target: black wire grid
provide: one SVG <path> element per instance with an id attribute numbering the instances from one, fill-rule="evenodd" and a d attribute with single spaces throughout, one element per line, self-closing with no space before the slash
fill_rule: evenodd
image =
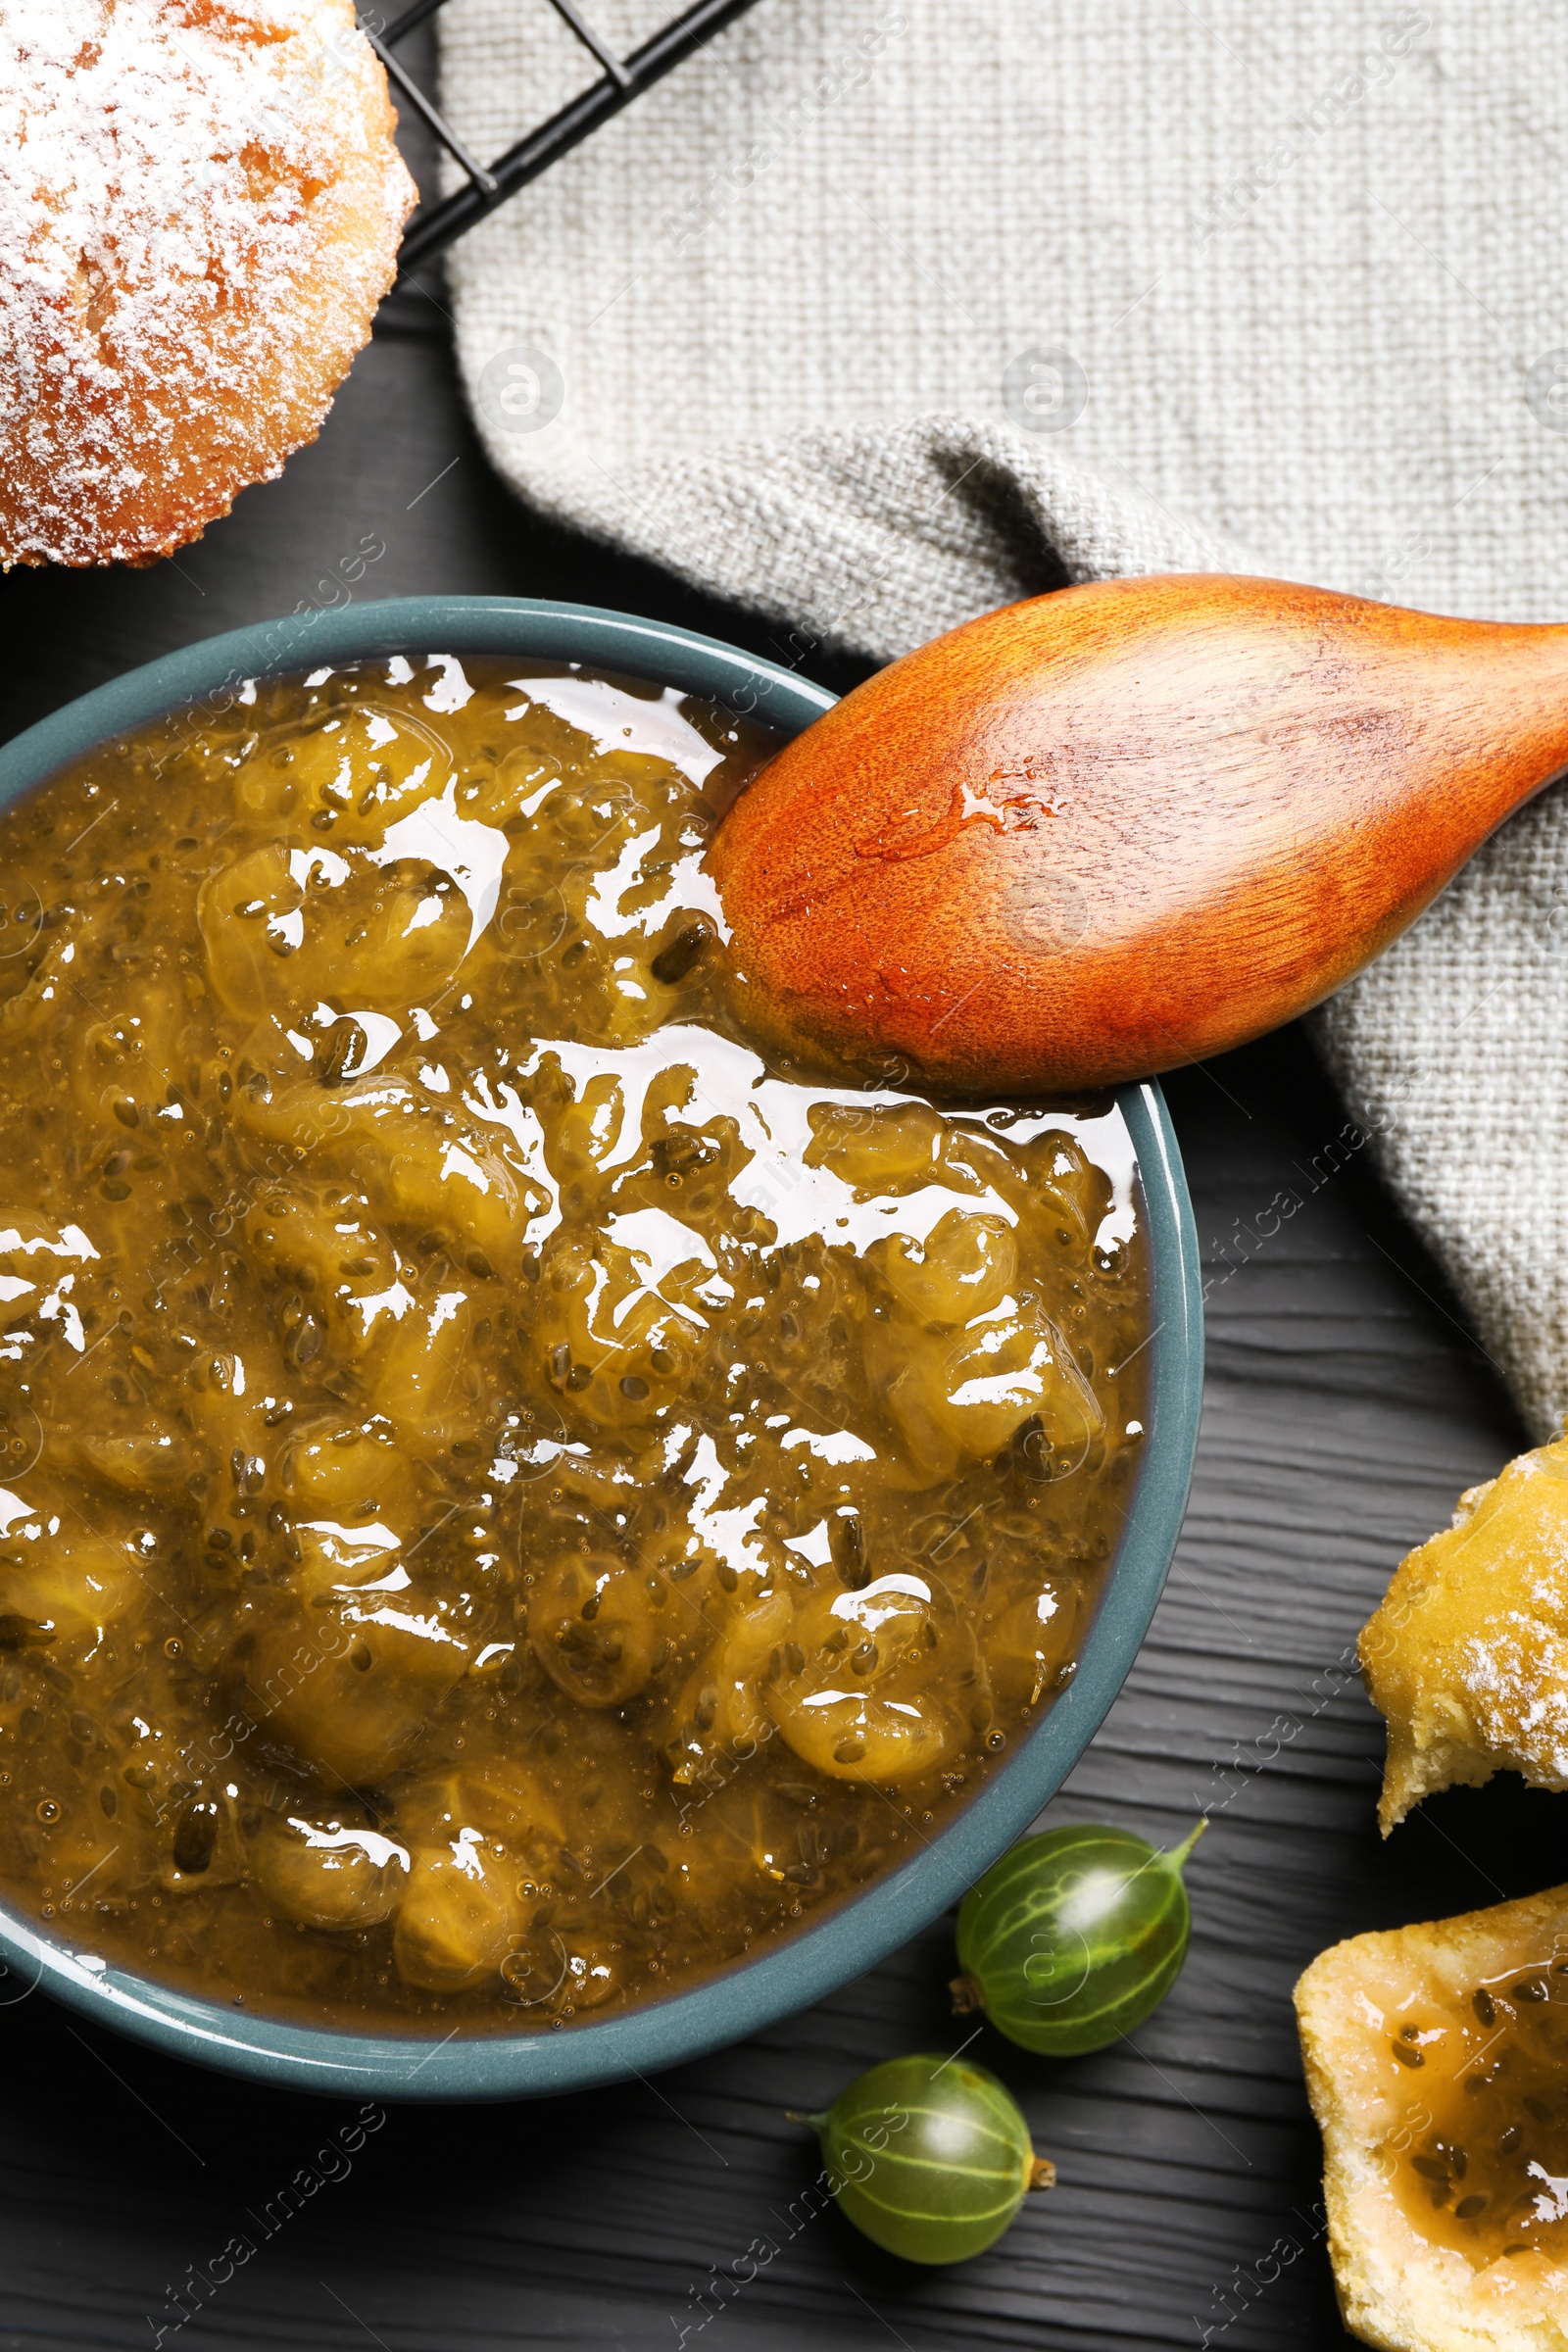
<path id="1" fill-rule="evenodd" d="M 468 185 L 442 201 L 420 206 L 405 233 L 399 257 L 401 270 L 408 273 L 436 255 L 570 150 L 753 5 L 753 0 L 699 0 L 624 59 L 617 58 L 570 0 L 548 0 L 572 33 L 605 69 L 600 78 L 487 167 L 472 156 L 430 98 L 394 55 L 395 45 L 434 14 L 446 0 L 416 0 L 383 31 L 361 23 L 392 81 L 466 173 Z"/>

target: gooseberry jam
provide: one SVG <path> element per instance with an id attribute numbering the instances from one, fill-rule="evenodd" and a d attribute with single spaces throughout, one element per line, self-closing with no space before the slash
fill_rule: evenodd
<path id="1" fill-rule="evenodd" d="M 704 846 L 768 746 L 758 729 L 667 690 L 559 667 L 431 655 L 245 686 L 225 711 L 188 711 L 100 750 L 0 816 L 0 1103 L 7 1141 L 0 1260 L 0 1886 L 81 1949 L 224 1999 L 323 2022 L 517 2030 L 658 1994 L 719 1970 L 898 1863 L 972 1794 L 1067 1679 L 1131 1498 L 1144 1411 L 1147 1275 L 1131 1144 L 1115 1105 L 933 1104 L 898 1070 L 826 1078 L 769 1057 L 742 1028 Z"/>
<path id="2" fill-rule="evenodd" d="M 1464 2255 L 1476 2268 L 1534 2252 L 1561 2262 L 1568 2257 L 1568 1961 L 1555 1952 L 1476 1985 L 1462 2006 L 1416 2004 L 1392 2034 L 1389 2052 L 1410 2122 L 1385 2159 L 1402 2208 L 1419 2235 Z"/>

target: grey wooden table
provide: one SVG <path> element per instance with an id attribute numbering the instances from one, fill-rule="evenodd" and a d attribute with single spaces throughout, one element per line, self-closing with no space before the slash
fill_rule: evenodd
<path id="1" fill-rule="evenodd" d="M 1301 1966 L 1341 1935 L 1469 1907 L 1566 1876 L 1559 1815 L 1510 1783 L 1438 1799 L 1382 1847 L 1373 1823 L 1382 1731 L 1350 1666 L 1352 1642 L 1402 1550 L 1446 1522 L 1455 1496 L 1524 1442 L 1492 1368 L 1360 1156 L 1328 1152 L 1345 1115 L 1296 1031 L 1170 1083 L 1209 1273 L 1205 1420 L 1190 1518 L 1152 1634 L 1118 1704 L 1051 1817 L 1117 1820 L 1170 1843 L 1204 1810 L 1211 1826 L 1191 1866 L 1196 1941 L 1176 1991 L 1128 2045 L 1064 2065 L 1029 2060 L 985 2031 L 973 2051 L 1012 2082 L 1061 2179 L 989 2256 L 945 2275 L 906 2270 L 802 2200 L 817 2159 L 783 2108 L 820 2105 L 870 2060 L 962 2037 L 945 2012 L 951 1922 L 817 2009 L 677 2074 L 566 2101 L 488 2109 L 393 2109 L 351 2157 L 337 2138 L 351 2112 L 185 2069 L 76 2024 L 41 1996 L 0 2009 L 0 2345 L 143 2348 L 161 2339 L 199 2352 L 262 2345 L 425 2352 L 565 2344 L 767 2352 L 810 2338 L 827 2352 L 1004 2344 L 1075 2352 L 1223 2343 L 1227 2352 L 1342 2342 L 1323 2244 L 1315 2136 L 1302 2090 L 1288 1993 Z M 125 666 L 223 628 L 289 611 L 367 538 L 385 544 L 359 592 L 552 594 L 651 613 L 777 653 L 766 628 L 528 519 L 489 474 L 464 419 L 439 301 L 399 294 L 315 446 L 177 560 L 144 572 L 14 574 L 0 584 L 5 734 Z M 259 2248 L 216 2292 L 189 2285 L 239 2235 Z"/>

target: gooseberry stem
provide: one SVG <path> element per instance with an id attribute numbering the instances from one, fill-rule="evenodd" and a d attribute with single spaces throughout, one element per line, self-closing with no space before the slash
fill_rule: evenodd
<path id="1" fill-rule="evenodd" d="M 1171 1851 L 1168 1858 L 1178 1871 L 1184 1867 L 1196 1844 L 1208 1826 L 1208 1816 L 1204 1815 L 1199 1821 L 1189 1836 L 1178 1848 Z"/>
<path id="2" fill-rule="evenodd" d="M 1026 2186 L 1028 2191 L 1047 2191 L 1056 2184 L 1056 2168 L 1051 2159 L 1032 2155 L 1031 2169 Z"/>
<path id="3" fill-rule="evenodd" d="M 951 1980 L 949 1987 L 952 1998 L 952 2014 L 961 2017 L 984 2010 L 984 2000 L 980 1987 L 968 1974 L 961 1974 Z"/>
<path id="4" fill-rule="evenodd" d="M 792 2110 L 785 2110 L 786 2119 L 806 2126 L 820 2133 L 829 2121 L 829 2114 L 826 2110 L 818 2114 L 809 2114 Z"/>

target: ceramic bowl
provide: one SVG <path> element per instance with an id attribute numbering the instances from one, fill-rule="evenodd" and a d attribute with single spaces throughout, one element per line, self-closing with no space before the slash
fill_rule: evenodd
<path id="1" fill-rule="evenodd" d="M 1153 1614 L 1184 1514 L 1199 1424 L 1202 1358 L 1201 1305 L 1196 1235 L 1179 1154 L 1159 1088 L 1147 1083 L 1119 1091 L 1136 1152 L 1153 1282 L 1148 1436 L 1123 1537 L 1071 1684 L 980 1794 L 918 1854 L 824 1917 L 701 1987 L 557 2031 L 429 2037 L 318 2028 L 246 2014 L 124 1971 L 0 1907 L 0 2004 L 42 1989 L 74 2011 L 172 2054 L 271 2083 L 365 2099 L 480 2100 L 557 2093 L 663 2069 L 742 2038 L 812 2003 L 875 1965 L 942 1913 L 1024 1831 L 1075 1766 L 1128 1675 Z M 723 704 L 790 737 L 811 722 L 835 698 L 800 677 L 726 645 L 634 616 L 545 601 L 433 596 L 307 612 L 198 643 L 87 694 L 0 749 L 0 806 L 92 748 L 184 705 L 225 709 L 249 678 L 425 650 L 554 659 L 628 673 Z"/>

